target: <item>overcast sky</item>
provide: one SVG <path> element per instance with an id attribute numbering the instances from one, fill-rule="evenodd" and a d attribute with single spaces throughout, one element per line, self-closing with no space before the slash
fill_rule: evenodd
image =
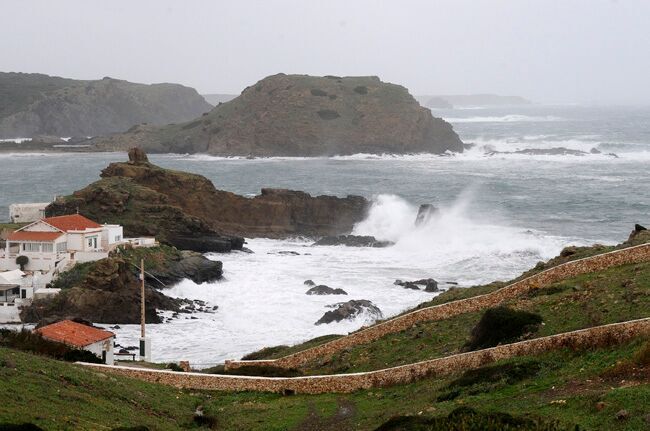
<path id="1" fill-rule="evenodd" d="M 95 79 L 107 76 L 138 82 L 176 82 L 195 87 L 200 93 L 236 93 L 267 75 L 280 72 L 322 75 L 378 75 L 385 81 L 403 84 L 414 94 L 490 93 L 520 95 L 542 102 L 650 103 L 650 0 L 566 0 L 370 1 L 366 0 L 226 1 L 180 1 L 3 0 L 0 4 L 0 71 L 38 72 L 74 78 Z"/>

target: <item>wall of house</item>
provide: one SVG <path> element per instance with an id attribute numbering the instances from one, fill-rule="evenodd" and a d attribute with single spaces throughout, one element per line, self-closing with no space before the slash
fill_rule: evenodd
<path id="1" fill-rule="evenodd" d="M 441 320 L 461 314 L 483 310 L 519 296 L 534 289 L 546 286 L 561 280 L 583 274 L 600 271 L 611 267 L 626 264 L 650 261 L 650 244 L 644 244 L 639 246 L 627 248 L 563 264 L 534 275 L 525 279 L 502 288 L 492 293 L 421 309 L 389 320 L 352 334 L 295 354 L 272 360 L 242 361 L 227 361 L 227 368 L 232 369 L 249 365 L 266 365 L 287 368 L 297 368 L 313 359 L 330 356 L 337 352 L 350 347 L 370 342 L 389 334 L 399 332 L 409 328 L 419 322 Z"/>
<path id="2" fill-rule="evenodd" d="M 32 222 L 45 217 L 45 209 L 50 203 L 28 203 L 26 204 L 11 204 L 9 207 L 10 218 L 13 223 Z"/>
<path id="3" fill-rule="evenodd" d="M 150 382 L 197 390 L 286 392 L 313 394 L 326 393 L 348 393 L 356 390 L 410 383 L 423 378 L 441 377 L 480 367 L 496 361 L 518 356 L 534 355 L 565 348 L 580 350 L 625 343 L 636 337 L 650 335 L 650 318 L 602 326 L 485 349 L 376 371 L 348 374 L 287 378 L 281 378 L 215 375 L 196 373 L 187 373 L 127 367 L 111 367 L 103 365 L 87 364 L 82 365 L 106 372 L 138 379 Z"/>
<path id="4" fill-rule="evenodd" d="M 113 346 L 114 337 L 109 338 L 111 339 L 97 342 L 87 346 L 83 349 L 89 351 L 98 357 L 102 359 L 102 354 L 105 350 L 106 354 L 106 365 L 114 365 Z"/>
<path id="5" fill-rule="evenodd" d="M 122 226 L 118 225 L 103 225 L 102 236 L 102 243 L 107 245 L 104 247 L 107 248 L 115 244 L 119 243 L 123 241 L 123 230 Z"/>
<path id="6" fill-rule="evenodd" d="M 25 231 L 48 232 L 57 232 L 59 231 L 55 228 L 43 222 L 38 221 L 40 222 L 35 223 L 32 225 L 28 226 L 23 229 Z"/>

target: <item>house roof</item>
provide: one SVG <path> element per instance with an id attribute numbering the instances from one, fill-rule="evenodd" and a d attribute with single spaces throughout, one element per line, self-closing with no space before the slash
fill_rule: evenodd
<path id="1" fill-rule="evenodd" d="M 101 225 L 79 214 L 72 214 L 63 216 L 51 217 L 42 219 L 42 221 L 64 232 L 97 228 L 101 228 Z"/>
<path id="2" fill-rule="evenodd" d="M 42 327 L 35 331 L 39 333 L 45 338 L 54 341 L 63 343 L 77 347 L 84 347 L 92 344 L 101 341 L 114 337 L 114 333 L 79 323 L 69 320 L 64 320 L 53 324 Z"/>
<path id="3" fill-rule="evenodd" d="M 53 232 L 31 231 L 16 231 L 9 234 L 7 239 L 11 241 L 43 241 L 50 242 L 55 240 L 59 237 L 65 233 L 61 232 Z"/>
<path id="4" fill-rule="evenodd" d="M 20 284 L 21 280 L 25 273 L 19 270 L 13 270 L 9 271 L 0 272 L 0 285 L 15 285 Z"/>

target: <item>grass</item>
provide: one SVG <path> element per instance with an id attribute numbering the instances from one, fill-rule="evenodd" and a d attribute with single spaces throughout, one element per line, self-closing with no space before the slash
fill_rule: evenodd
<path id="1" fill-rule="evenodd" d="M 553 284 L 530 294 L 504 303 L 508 307 L 537 314 L 542 317 L 543 323 L 531 337 L 540 337 L 575 330 L 650 316 L 650 263 L 623 265 L 599 273 L 582 275 Z M 479 321 L 483 312 L 461 314 L 442 321 L 422 322 L 404 331 L 387 335 L 369 343 L 348 348 L 327 359 L 318 359 L 306 364 L 305 374 L 313 374 L 369 371 L 460 353 L 470 337 L 471 331 Z M 305 345 L 293 346 L 297 350 Z"/>
<path id="2" fill-rule="evenodd" d="M 558 429 L 572 429 L 578 423 L 582 429 L 641 430 L 647 426 L 645 416 L 650 413 L 650 384 L 647 374 L 635 380 L 623 375 L 613 379 L 601 376 L 617 364 L 638 355 L 646 346 L 641 339 L 628 344 L 579 353 L 563 350 L 528 358 L 519 358 L 498 362 L 471 378 L 461 373 L 442 380 L 428 379 L 407 385 L 358 391 L 351 394 L 298 395 L 290 396 L 252 392 L 226 393 L 182 390 L 99 373 L 69 364 L 0 347 L 0 396 L 3 400 L 0 422 L 30 422 L 49 430 L 78 429 L 109 429 L 113 427 L 144 425 L 153 430 L 184 429 L 199 429 L 192 416 L 199 405 L 221 430 L 372 430 L 396 416 L 440 418 L 448 415 L 459 407 L 467 406 L 483 413 L 504 413 L 528 420 L 557 421 Z M 440 396 L 449 392 L 450 388 L 461 388 L 454 399 L 437 401 Z M 625 420 L 616 419 L 616 411 L 628 410 L 629 418 Z M 499 366 L 503 379 L 493 370 Z M 489 390 L 481 390 L 487 383 Z"/>

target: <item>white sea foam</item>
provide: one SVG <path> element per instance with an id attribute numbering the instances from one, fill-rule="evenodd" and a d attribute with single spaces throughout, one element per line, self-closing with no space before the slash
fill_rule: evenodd
<path id="1" fill-rule="evenodd" d="M 501 123 L 524 122 L 540 122 L 563 121 L 563 118 L 549 115 L 547 116 L 533 116 L 517 114 L 507 114 L 509 115 L 497 116 L 485 116 L 463 117 L 442 117 L 447 121 L 453 123 Z"/>
<path id="2" fill-rule="evenodd" d="M 574 239 L 555 237 L 485 220 L 475 220 L 467 209 L 473 197 L 471 189 L 464 193 L 451 205 L 441 207 L 438 214 L 426 224 L 418 227 L 414 225 L 418 207 L 396 196 L 382 195 L 375 197 L 368 218 L 355 227 L 354 233 L 371 235 L 396 242 L 394 246 L 386 248 L 358 248 L 339 246 L 312 247 L 306 240 L 250 239 L 248 246 L 256 252 L 252 254 L 236 252 L 231 254 L 210 256 L 224 262 L 225 279 L 221 282 L 198 285 L 186 279 L 166 292 L 173 296 L 200 299 L 219 307 L 215 314 L 195 314 L 193 319 L 185 315 L 169 323 L 147 326 L 153 341 L 153 360 L 160 361 L 186 359 L 203 366 L 237 357 L 265 346 L 291 344 L 318 336 L 333 333 L 344 334 L 371 322 L 368 316 L 361 316 L 355 320 L 325 325 L 314 325 L 331 304 L 352 299 L 368 299 L 377 305 L 387 318 L 431 298 L 434 294 L 401 288 L 393 284 L 395 279 L 413 279 L 433 277 L 442 282 L 453 281 L 465 286 L 513 277 L 541 260 L 554 256 L 568 243 L 582 243 Z M 306 296 L 305 291 L 309 288 L 302 283 L 307 279 L 348 291 L 348 296 Z M 123 345 L 137 345 L 138 325 L 120 325 L 117 341 Z M 278 254 L 280 251 L 296 251 L 299 255 Z"/>

